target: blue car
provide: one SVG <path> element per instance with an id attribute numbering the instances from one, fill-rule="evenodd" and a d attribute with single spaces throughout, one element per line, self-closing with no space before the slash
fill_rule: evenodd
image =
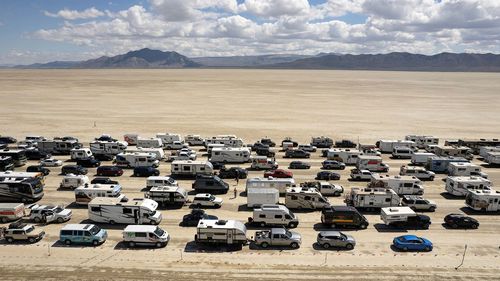
<path id="1" fill-rule="evenodd" d="M 433 246 L 432 242 L 427 239 L 413 235 L 405 235 L 394 238 L 393 242 L 393 246 L 398 249 L 400 250 L 407 251 L 432 251 L 433 247 Z"/>

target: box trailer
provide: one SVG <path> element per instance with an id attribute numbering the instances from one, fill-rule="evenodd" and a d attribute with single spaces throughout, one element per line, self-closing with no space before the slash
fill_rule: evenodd
<path id="1" fill-rule="evenodd" d="M 258 207 L 259 207 L 266 204 L 278 204 L 279 200 L 279 192 L 277 189 L 273 188 L 248 188 L 246 192 L 247 198 L 247 207 L 251 208 Z"/>
<path id="2" fill-rule="evenodd" d="M 278 178 L 269 177 L 265 178 L 251 178 L 247 179 L 246 186 L 246 190 L 253 188 L 265 189 L 270 188 L 278 190 L 279 194 L 284 194 L 286 193 L 288 188 L 296 186 L 295 185 L 295 180 L 292 178 Z"/>
<path id="3" fill-rule="evenodd" d="M 130 133 L 132 134 L 125 134 L 124 137 L 124 141 L 128 143 L 128 145 L 136 145 L 139 137 L 139 135 L 135 133 Z"/>
<path id="4" fill-rule="evenodd" d="M 391 189 L 383 188 L 352 188 L 350 193 L 345 197 L 345 202 L 348 206 L 352 206 L 358 209 L 369 210 L 369 211 L 386 207 L 399 206 L 400 202 L 400 199 L 397 193 Z"/>
<path id="5" fill-rule="evenodd" d="M 414 152 L 411 156 L 411 163 L 414 165 L 425 165 L 430 157 L 433 157 L 437 156 L 433 153 L 427 152 Z"/>
<path id="6" fill-rule="evenodd" d="M 24 212 L 25 208 L 23 203 L 0 203 L 0 222 L 2 223 L 6 223 L 10 221 L 14 221 L 20 219 L 24 216 Z"/>
<path id="7" fill-rule="evenodd" d="M 140 138 L 140 136 L 137 140 L 137 144 L 136 145 L 137 147 L 148 148 L 163 148 L 164 145 L 163 144 L 162 140 L 159 138 Z"/>
<path id="8" fill-rule="evenodd" d="M 426 229 L 428 229 L 431 223 L 429 216 L 417 214 L 409 207 L 387 207 L 381 209 L 381 214 L 380 218 L 385 224 L 389 226 L 406 227 L 416 227 Z"/>
<path id="9" fill-rule="evenodd" d="M 395 146 L 396 147 L 406 147 L 415 148 L 416 146 L 415 142 L 407 140 L 380 140 L 376 142 L 377 147 L 379 148 L 382 153 L 392 153 Z"/>
<path id="10" fill-rule="evenodd" d="M 250 149 L 246 147 L 218 147 L 212 149 L 211 153 L 210 162 L 231 163 L 246 163 L 250 161 Z"/>
<path id="11" fill-rule="evenodd" d="M 214 173 L 213 166 L 210 162 L 206 161 L 179 160 L 174 160 L 171 164 L 171 175 L 176 176 L 188 176 L 193 177 L 199 175 L 211 175 Z"/>
<path id="12" fill-rule="evenodd" d="M 387 172 L 389 171 L 389 167 L 387 164 L 383 163 L 382 157 L 378 156 L 368 155 L 360 155 L 356 164 L 357 169 L 360 170 L 367 170 L 373 172 Z"/>

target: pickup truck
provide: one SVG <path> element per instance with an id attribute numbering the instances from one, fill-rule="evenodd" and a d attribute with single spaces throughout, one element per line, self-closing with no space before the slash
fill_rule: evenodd
<path id="1" fill-rule="evenodd" d="M 294 249 L 299 248 L 301 243 L 301 234 L 287 230 L 283 228 L 272 228 L 269 230 L 257 231 L 255 235 L 255 244 L 263 248 L 266 248 L 270 246 L 288 246 Z"/>
<path id="2" fill-rule="evenodd" d="M 350 175 L 350 176 L 352 180 L 365 181 L 369 181 L 371 180 L 372 172 L 371 172 L 367 170 L 352 169 Z"/>

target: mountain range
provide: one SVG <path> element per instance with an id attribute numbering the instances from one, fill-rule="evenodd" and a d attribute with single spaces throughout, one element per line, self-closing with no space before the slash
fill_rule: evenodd
<path id="1" fill-rule="evenodd" d="M 37 69 L 58 68 L 94 69 L 105 68 L 254 68 L 277 69 L 329 69 L 352 70 L 381 70 L 404 71 L 467 71 L 500 72 L 500 55 L 494 54 L 448 53 L 442 53 L 431 56 L 401 52 L 397 52 L 385 54 L 364 54 L 358 55 L 330 53 L 323 53 L 311 56 L 303 55 L 289 55 L 277 54 L 254 56 L 208 57 L 201 57 L 189 58 L 174 51 L 166 52 L 146 48 L 111 57 L 105 56 L 84 61 L 56 61 L 47 63 L 13 66 L 17 68 L 33 68 Z"/>

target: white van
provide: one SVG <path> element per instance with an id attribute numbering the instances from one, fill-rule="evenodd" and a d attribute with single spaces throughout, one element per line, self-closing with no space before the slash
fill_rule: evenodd
<path id="1" fill-rule="evenodd" d="M 414 152 L 411 157 L 411 163 L 414 165 L 425 165 L 427 162 L 429 158 L 437 156 L 433 153 L 427 152 Z"/>
<path id="2" fill-rule="evenodd" d="M 249 218 L 248 221 L 259 225 L 263 227 L 270 225 L 279 225 L 291 228 L 297 227 L 299 223 L 298 218 L 294 213 L 289 210 L 286 206 L 274 204 L 265 204 L 260 207 L 253 210 L 253 217 Z"/>
<path id="3" fill-rule="evenodd" d="M 150 189 L 149 188 L 157 186 L 178 186 L 178 182 L 174 179 L 172 177 L 164 176 L 151 176 L 147 178 L 146 183 L 146 188 Z"/>
<path id="4" fill-rule="evenodd" d="M 395 148 L 394 146 L 392 153 L 392 157 L 398 159 L 411 159 L 414 151 L 413 150 L 412 148 L 408 147 L 404 147 L 396 146 Z"/>
<path id="5" fill-rule="evenodd" d="M 158 247 L 164 247 L 169 242 L 170 236 L 168 232 L 164 230 L 157 226 L 145 225 L 129 225 L 122 231 L 123 237 L 123 241 L 131 247 L 135 247 L 137 245 L 150 245 Z"/>
<path id="6" fill-rule="evenodd" d="M 251 169 L 260 170 L 277 169 L 278 167 L 278 163 L 273 159 L 269 158 L 265 156 L 252 156 L 251 159 Z"/>

